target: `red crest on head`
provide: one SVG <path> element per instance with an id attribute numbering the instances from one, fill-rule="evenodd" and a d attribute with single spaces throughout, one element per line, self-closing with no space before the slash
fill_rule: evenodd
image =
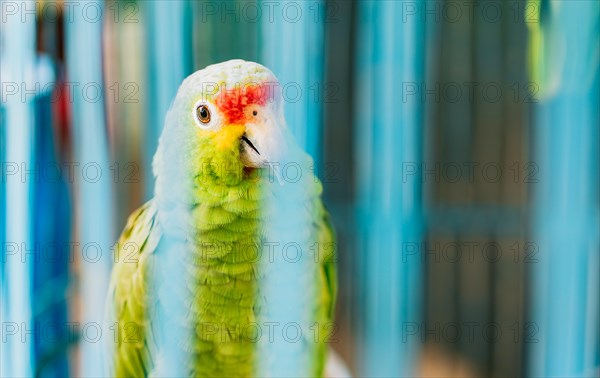
<path id="1" fill-rule="evenodd" d="M 215 103 L 224 116 L 227 122 L 231 124 L 236 123 L 242 123 L 248 118 L 245 112 L 246 106 L 255 105 L 263 106 L 269 101 L 274 99 L 274 87 L 267 84 L 259 84 L 251 83 L 246 85 L 227 90 L 222 90 L 216 97 Z"/>

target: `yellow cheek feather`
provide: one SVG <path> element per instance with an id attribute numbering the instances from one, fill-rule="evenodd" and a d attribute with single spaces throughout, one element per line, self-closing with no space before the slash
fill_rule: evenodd
<path id="1" fill-rule="evenodd" d="M 237 124 L 233 124 L 231 125 L 227 125 L 223 127 L 215 133 L 213 135 L 214 144 L 218 150 L 230 150 L 236 147 L 239 143 L 240 138 L 241 138 L 245 131 L 245 126 Z"/>

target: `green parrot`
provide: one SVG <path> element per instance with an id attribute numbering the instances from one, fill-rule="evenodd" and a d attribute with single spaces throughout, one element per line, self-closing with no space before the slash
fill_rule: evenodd
<path id="1" fill-rule="evenodd" d="M 197 71 L 183 81 L 168 112 L 153 163 L 155 182 L 154 197 L 130 216 L 115 249 L 115 261 L 107 301 L 106 317 L 116 335 L 110 346 L 108 368 L 112 376 L 148 376 L 169 375 L 171 366 L 163 366 L 161 354 L 167 352 L 186 356 L 180 371 L 190 376 L 246 377 L 271 374 L 261 359 L 261 343 L 249 334 L 261 327 L 276 305 L 286 306 L 260 283 L 268 282 L 274 268 L 264 252 L 273 228 L 303 236 L 296 243 L 304 253 L 313 252 L 310 259 L 306 257 L 300 276 L 292 278 L 302 284 L 301 297 L 293 299 L 293 306 L 306 313 L 305 324 L 316 324 L 319 329 L 303 330 L 303 339 L 296 343 L 299 358 L 308 363 L 303 372 L 289 372 L 293 375 L 323 376 L 327 358 L 333 358 L 327 348 L 327 340 L 331 333 L 336 292 L 335 248 L 333 227 L 321 199 L 322 185 L 310 170 L 313 161 L 294 141 L 285 123 L 282 97 L 274 74 L 262 65 L 241 60 L 231 60 Z M 279 221 L 288 218 L 280 198 L 300 210 L 292 223 Z M 287 181 L 281 165 L 290 161 L 302 173 Z M 300 189 L 291 197 L 292 187 Z"/>

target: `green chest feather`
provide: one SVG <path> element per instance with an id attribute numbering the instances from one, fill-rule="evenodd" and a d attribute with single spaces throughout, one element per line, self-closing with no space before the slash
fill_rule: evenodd
<path id="1" fill-rule="evenodd" d="M 215 376 L 251 376 L 254 372 L 255 347 L 252 331 L 256 324 L 260 306 L 258 299 L 258 269 L 261 240 L 261 198 L 264 194 L 264 189 L 257 183 L 246 182 L 236 187 L 214 186 L 206 185 L 202 187 L 201 194 L 206 200 L 196 206 L 193 211 L 195 241 L 197 245 L 192 272 L 198 284 L 194 298 L 193 315 L 196 325 L 194 365 L 198 373 Z"/>

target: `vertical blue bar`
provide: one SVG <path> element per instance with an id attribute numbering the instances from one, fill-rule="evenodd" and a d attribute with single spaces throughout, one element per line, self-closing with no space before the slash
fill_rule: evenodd
<path id="1" fill-rule="evenodd" d="M 533 323 L 523 330 L 525 341 L 532 342 L 529 369 L 532 376 L 591 376 L 596 373 L 599 365 L 599 340 L 598 287 L 600 244 L 600 229 L 598 196 L 600 175 L 599 168 L 600 120 L 598 108 L 600 87 L 599 83 L 600 3 L 593 1 L 561 2 L 548 4 L 548 14 L 541 20 L 545 36 L 555 48 L 555 56 L 543 56 L 554 61 L 551 79 L 557 86 L 542 88 L 547 94 L 536 109 L 535 160 L 539 167 L 539 183 L 533 185 L 535 195 L 534 222 L 534 234 L 539 247 L 540 262 L 534 266 L 533 295 Z M 550 66 L 548 61 L 540 63 Z"/>
<path id="2" fill-rule="evenodd" d="M 6 116 L 6 164 L 13 164 L 17 171 L 15 175 L 7 175 L 5 191 L 6 195 L 6 236 L 6 244 L 2 246 L 4 255 L 9 248 L 17 248 L 11 256 L 6 255 L 3 280 L 6 287 L 2 294 L 2 332 L 7 342 L 2 341 L 2 362 L 0 369 L 0 376 L 32 376 L 35 368 L 33 354 L 33 336 L 29 335 L 22 341 L 26 331 L 33 331 L 31 299 L 32 295 L 32 257 L 25 255 L 25 249 L 33 250 L 31 194 L 32 190 L 32 175 L 22 176 L 24 169 L 33 170 L 32 164 L 34 133 L 34 96 L 29 92 L 35 88 L 35 1 L 14 2 L 2 1 L 0 5 L 2 12 L 4 33 L 2 57 L 3 69 L 3 92 L 8 84 L 15 85 L 17 92 L 10 95 L 3 93 Z M 16 333 L 8 336 L 8 326 L 14 326 Z"/>
<path id="3" fill-rule="evenodd" d="M 152 198 L 154 191 L 154 181 L 152 171 L 152 162 L 165 121 L 167 113 L 177 93 L 178 88 L 191 69 L 193 47 L 191 43 L 192 34 L 192 7 L 188 0 L 158 0 L 139 2 L 146 15 L 146 22 L 144 26 L 148 36 L 148 77 L 142 88 L 148 90 L 148 124 L 145 130 L 145 140 L 144 177 L 146 185 L 146 198 Z M 188 310 L 183 306 L 191 300 L 186 296 L 191 293 L 185 289 L 179 296 L 163 290 L 152 294 L 160 298 L 165 321 L 161 321 L 159 334 L 166 337 L 157 339 L 159 360 L 155 362 L 155 370 L 151 374 L 157 376 L 183 376 L 189 374 L 191 351 L 182 346 L 189 344 L 190 328 L 181 323 L 181 315 Z M 161 242 L 162 253 L 157 253 L 158 263 L 164 270 L 159 274 L 154 275 L 152 279 L 163 280 L 167 277 L 184 277 L 184 282 L 191 279 L 181 263 L 168 259 L 170 249 L 185 249 L 185 245 L 178 245 L 168 238 Z M 181 349 L 185 350 L 190 353 L 183 353 Z M 181 301 L 181 297 L 187 298 Z"/>
<path id="4" fill-rule="evenodd" d="M 2 259 L 0 262 L 0 324 L 4 324 L 7 317 L 8 293 L 6 273 L 6 262 L 5 258 L 6 254 L 6 205 L 7 201 L 6 194 L 6 184 L 4 166 L 0 183 L 0 244 L 2 248 L 0 252 Z M 0 160 L 3 164 L 7 162 L 6 153 L 6 140 L 7 136 L 6 131 L 5 108 L 4 99 L 0 103 Z M 0 359 L 3 361 L 8 361 L 9 355 L 5 347 L 0 350 Z M 4 376 L 8 371 L 8 366 L 4 369 L 0 366 L 0 376 Z M 5 75 L 0 56 L 0 77 L 5 77 Z M 3 25 L 0 25 L 0 29 L 2 29 Z M 3 91 L 0 95 L 3 96 Z"/>
<path id="5" fill-rule="evenodd" d="M 191 68 L 193 47 L 191 44 L 192 30 L 191 26 L 192 10 L 188 0 L 154 0 L 139 3 L 147 15 L 145 27 L 148 37 L 148 76 L 145 83 L 141 83 L 140 88 L 148 91 L 148 123 L 145 134 L 145 145 L 144 172 L 146 199 L 152 198 L 154 190 L 154 181 L 152 171 L 152 161 L 165 120 L 166 114 L 173 100 L 182 81 L 190 72 Z"/>
<path id="6" fill-rule="evenodd" d="M 104 111 L 104 88 L 102 70 L 102 17 L 91 18 L 90 12 L 84 12 L 80 6 L 68 7 L 65 16 L 66 44 L 68 80 L 78 84 L 73 91 L 73 128 L 75 154 L 80 174 L 77 175 L 78 192 L 76 203 L 76 216 L 80 238 L 81 264 L 82 338 L 80 342 L 81 376 L 103 376 L 101 353 L 103 344 L 96 339 L 96 333 L 101 327 L 111 262 L 111 248 L 114 242 L 112 210 L 112 192 L 106 119 Z M 98 9 L 101 15 L 105 12 L 103 0 L 91 0 L 86 3 L 86 7 Z M 102 329 L 105 337 L 111 337 L 108 329 Z M 101 88 L 100 93 L 95 92 L 96 88 Z M 96 259 L 98 250 L 101 255 Z"/>
<path id="7" fill-rule="evenodd" d="M 361 281 L 363 297 L 364 319 L 362 335 L 363 360 L 360 364 L 361 376 L 414 376 L 420 338 L 411 333 L 420 325 L 420 278 L 421 266 L 420 255 L 407 252 L 421 242 L 421 180 L 417 174 L 408 178 L 402 176 L 405 164 L 417 164 L 421 161 L 422 147 L 422 105 L 418 96 L 403 98 L 405 85 L 418 85 L 423 80 L 424 26 L 418 16 L 403 18 L 406 4 L 417 7 L 424 3 L 391 1 L 373 2 L 358 2 L 357 43 L 356 70 L 357 82 L 356 125 L 357 207 L 357 220 L 360 228 L 359 243 L 364 270 Z"/>
<path id="8" fill-rule="evenodd" d="M 270 300 L 269 312 L 259 324 L 279 324 L 273 342 L 258 343 L 258 375 L 279 377 L 311 375 L 314 358 L 304 341 L 294 342 L 281 338 L 279 329 L 283 332 L 293 325 L 299 324 L 302 333 L 311 332 L 311 307 L 299 305 L 299 299 L 306 298 L 305 289 L 313 286 L 313 271 L 316 266 L 309 256 L 309 248 L 315 240 L 308 240 L 303 226 L 311 223 L 310 215 L 305 210 L 305 201 L 301 200 L 306 194 L 305 180 L 294 183 L 284 180 L 281 184 L 275 180 L 269 189 L 275 193 L 276 203 L 266 203 L 267 212 L 272 211 L 274 215 L 265 228 L 268 232 L 267 243 L 275 243 L 273 260 L 265 261 L 272 253 L 264 249 L 261 270 L 270 272 L 259 284 L 260 290 Z M 264 14 L 262 18 L 261 51 L 262 63 L 273 71 L 280 81 L 288 127 L 298 144 L 315 159 L 314 163 L 318 168 L 321 129 L 322 97 L 317 91 L 325 86 L 322 79 L 324 59 L 323 20 L 317 13 L 322 11 L 323 1 L 312 2 L 264 3 L 265 7 L 275 6 L 275 15 L 271 18 Z M 285 248 L 294 243 L 300 247 L 301 258 L 293 264 L 282 257 Z M 287 161 L 277 161 L 282 168 L 289 164 L 300 164 L 303 171 L 311 169 L 291 155 L 292 151 L 288 151 Z M 302 176 L 311 180 L 312 172 L 308 172 Z"/>
<path id="9" fill-rule="evenodd" d="M 285 113 L 288 126 L 301 146 L 314 158 L 317 168 L 321 156 L 320 151 L 322 128 L 322 103 L 325 97 L 326 84 L 323 80 L 324 64 L 324 0 L 307 2 L 276 3 L 266 1 L 262 9 L 274 8 L 274 18 L 267 17 L 267 11 L 262 18 L 261 51 L 263 64 L 273 71 L 280 81 L 285 103 Z"/>

